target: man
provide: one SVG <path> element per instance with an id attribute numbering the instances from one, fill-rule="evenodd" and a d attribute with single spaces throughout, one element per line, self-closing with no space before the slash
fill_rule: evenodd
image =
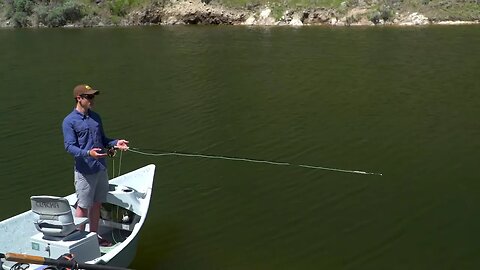
<path id="1" fill-rule="evenodd" d="M 100 215 L 100 211 L 101 203 L 106 201 L 106 197 L 108 192 L 108 177 L 105 157 L 108 155 L 102 150 L 107 147 L 115 147 L 124 151 L 128 149 L 128 141 L 121 139 L 110 139 L 105 136 L 100 116 L 91 110 L 94 104 L 94 99 L 100 92 L 87 85 L 82 84 L 75 87 L 73 91 L 73 95 L 76 102 L 74 110 L 64 118 L 62 126 L 64 138 L 64 145 L 67 152 L 74 156 L 75 163 L 74 168 L 74 178 L 75 188 L 78 200 L 75 216 L 80 217 L 89 217 L 90 232 L 97 232 Z M 108 246 L 112 244 L 106 240 L 99 237 L 99 243 L 103 246 Z"/>

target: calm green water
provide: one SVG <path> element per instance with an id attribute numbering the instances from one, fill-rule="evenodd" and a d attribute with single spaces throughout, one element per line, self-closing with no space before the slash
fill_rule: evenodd
<path id="1" fill-rule="evenodd" d="M 0 218 L 4 219 L 29 208 L 29 196 L 42 194 L 65 195 L 73 192 L 71 159 L 64 151 L 60 125 L 64 116 L 72 110 L 74 104 L 71 94 L 74 85 L 85 82 L 103 91 L 96 101 L 96 109 L 102 116 L 108 136 L 129 138 L 132 147 L 259 159 L 383 173 L 381 177 L 246 162 L 180 157 L 149 157 L 127 152 L 123 157 L 121 171 L 126 172 L 150 163 L 157 165 L 153 199 L 136 258 L 131 268 L 143 269 L 479 269 L 480 183 L 478 168 L 480 141 L 480 28 L 476 26 L 397 28 L 320 28 L 167 27 L 80 29 L 0 30 L 0 89 L 2 96 L 0 110 L 0 137 L 2 152 L 0 159 L 1 199 Z"/>

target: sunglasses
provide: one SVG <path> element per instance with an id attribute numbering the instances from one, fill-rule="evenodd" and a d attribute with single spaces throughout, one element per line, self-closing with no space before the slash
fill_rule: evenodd
<path id="1" fill-rule="evenodd" d="M 90 100 L 94 99 L 95 95 L 93 94 L 83 94 L 85 95 L 80 95 L 80 97 Z"/>

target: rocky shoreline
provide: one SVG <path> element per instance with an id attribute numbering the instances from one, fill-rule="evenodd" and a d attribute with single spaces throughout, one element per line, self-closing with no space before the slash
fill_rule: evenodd
<path id="1" fill-rule="evenodd" d="M 387 18 L 380 16 L 372 16 L 372 9 L 368 7 L 359 7 L 347 8 L 341 11 L 329 8 L 314 8 L 302 10 L 285 10 L 280 14 L 273 14 L 273 8 L 266 6 L 243 9 L 228 8 L 214 3 L 206 3 L 200 0 L 176 0 L 160 5 L 151 5 L 144 8 L 131 11 L 119 20 L 114 23 L 110 20 L 102 17 L 91 17 L 80 19 L 74 22 L 68 22 L 60 26 L 67 27 L 87 27 L 120 26 L 165 25 L 187 25 L 191 24 L 214 25 L 236 25 L 259 26 L 303 26 L 314 25 L 337 26 L 364 26 L 387 25 L 409 26 L 436 25 L 446 25 L 479 24 L 479 20 L 468 21 L 456 20 L 436 20 L 418 12 L 396 12 Z M 0 27 L 10 27 L 14 26 L 8 19 L 0 22 Z M 30 27 L 47 27 L 41 23 L 32 23 Z"/>
<path id="2" fill-rule="evenodd" d="M 267 6 L 254 10 L 244 10 L 230 9 L 215 5 L 208 5 L 198 0 L 191 0 L 189 1 L 176 2 L 161 8 L 150 8 L 133 12 L 128 15 L 126 19 L 122 21 L 121 25 L 134 25 L 157 24 L 171 25 L 188 24 L 218 24 L 241 25 L 278 26 L 288 25 L 292 26 L 315 25 L 342 26 L 359 26 L 392 25 L 407 26 L 437 24 L 444 25 L 479 24 L 479 20 L 469 21 L 437 21 L 417 12 L 401 14 L 397 12 L 391 20 L 386 21 L 381 18 L 375 21 L 370 18 L 371 10 L 367 8 L 353 8 L 342 14 L 334 9 L 323 8 L 294 11 L 285 10 L 278 20 L 272 14 L 272 9 Z"/>

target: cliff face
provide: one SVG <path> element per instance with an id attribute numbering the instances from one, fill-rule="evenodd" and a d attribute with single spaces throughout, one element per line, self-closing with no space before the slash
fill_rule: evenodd
<path id="1" fill-rule="evenodd" d="M 369 2 L 357 1 L 353 4 L 348 2 L 342 2 L 340 6 L 335 8 L 329 7 L 291 8 L 276 4 L 251 6 L 244 8 L 234 8 L 214 2 L 206 3 L 200 0 L 174 0 L 162 2 L 154 2 L 138 7 L 131 7 L 122 9 L 109 6 L 102 0 L 92 3 L 93 7 L 72 0 L 61 6 L 44 6 L 40 5 L 29 9 L 5 4 L 0 13 L 0 27 L 79 27 L 144 25 L 161 24 L 166 25 L 189 24 L 199 24 L 258 25 L 288 25 L 292 26 L 313 25 L 347 26 L 364 25 L 416 25 L 439 24 L 469 24 L 479 23 L 480 17 L 480 0 L 463 0 L 466 4 L 453 10 L 450 14 L 441 8 L 426 8 L 427 2 L 422 6 L 407 7 L 396 5 L 388 5 L 384 2 L 373 0 Z"/>

